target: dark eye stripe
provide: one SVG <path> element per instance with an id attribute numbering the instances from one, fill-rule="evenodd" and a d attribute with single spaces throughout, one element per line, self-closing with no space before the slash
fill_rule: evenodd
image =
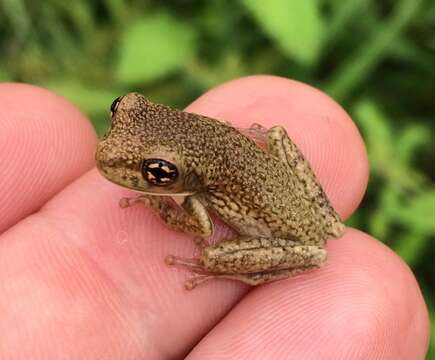
<path id="1" fill-rule="evenodd" d="M 171 184 L 175 182 L 178 176 L 178 171 L 175 165 L 165 160 L 161 159 L 146 159 L 143 163 L 142 170 L 142 174 L 145 180 L 149 183 L 156 186 L 166 186 Z"/>

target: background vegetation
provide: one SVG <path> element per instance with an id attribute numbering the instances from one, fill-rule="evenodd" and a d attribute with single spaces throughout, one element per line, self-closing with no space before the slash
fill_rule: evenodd
<path id="1" fill-rule="evenodd" d="M 266 73 L 297 79 L 321 88 L 343 105 L 356 121 L 367 143 L 371 164 L 371 177 L 368 192 L 358 213 L 350 220 L 351 224 L 386 242 L 412 267 L 423 289 L 432 314 L 432 323 L 435 328 L 434 279 L 433 260 L 435 256 L 434 238 L 435 230 L 434 144 L 435 84 L 435 2 L 430 0 L 299 0 L 175 0 L 170 2 L 130 0 L 43 0 L 0 0 L 0 81 L 23 81 L 47 87 L 63 95 L 79 106 L 92 120 L 99 134 L 107 126 L 108 108 L 114 98 L 130 90 L 140 91 L 153 100 L 182 107 L 206 90 L 224 81 L 249 74 Z M 435 359 L 433 340 L 429 357 Z"/>

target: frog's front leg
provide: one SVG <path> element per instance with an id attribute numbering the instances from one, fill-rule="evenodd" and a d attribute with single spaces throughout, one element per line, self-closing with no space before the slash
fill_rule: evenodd
<path id="1" fill-rule="evenodd" d="M 134 198 L 124 198 L 120 200 L 120 206 L 124 208 L 138 203 L 142 203 L 146 206 L 152 208 L 163 221 L 170 227 L 176 230 L 188 233 L 196 236 L 195 242 L 200 245 L 204 243 L 204 238 L 208 237 L 212 234 L 213 228 L 212 222 L 205 207 L 195 195 L 186 196 L 183 202 L 179 205 L 168 196 L 158 196 L 140 195 Z"/>
<path id="2" fill-rule="evenodd" d="M 206 247 L 198 259 L 185 259 L 173 256 L 169 256 L 166 261 L 169 265 L 181 265 L 200 275 L 188 280 L 185 284 L 186 289 L 190 289 L 207 280 L 217 278 L 234 279 L 253 285 L 279 280 L 310 269 L 318 267 L 326 261 L 326 251 L 323 247 L 314 245 L 303 245 L 293 240 L 285 239 L 251 237 L 243 236 L 232 240 L 226 240 L 215 245 Z"/>

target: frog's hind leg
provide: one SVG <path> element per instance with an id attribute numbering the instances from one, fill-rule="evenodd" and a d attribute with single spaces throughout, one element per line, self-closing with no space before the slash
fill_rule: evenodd
<path id="1" fill-rule="evenodd" d="M 344 233 L 345 228 L 336 212 L 332 207 L 325 193 L 317 179 L 310 165 L 296 145 L 289 137 L 285 129 L 281 126 L 276 126 L 269 129 L 267 133 L 267 145 L 269 153 L 279 159 L 287 166 L 287 170 L 294 180 L 294 192 L 304 194 L 305 198 L 310 199 L 310 202 L 314 208 L 316 213 L 320 214 L 326 232 L 329 236 L 338 237 Z"/>
<path id="2" fill-rule="evenodd" d="M 289 137 L 285 129 L 281 126 L 274 126 L 267 131 L 267 144 L 269 153 L 280 160 L 286 165 L 289 172 L 295 179 L 300 180 L 294 185 L 301 187 L 296 190 L 313 199 L 313 202 L 322 203 L 322 206 L 329 203 L 329 202 L 315 175 L 308 162 L 296 145 Z"/>
<path id="3" fill-rule="evenodd" d="M 262 125 L 257 123 L 253 123 L 249 128 L 237 128 L 237 130 L 241 132 L 244 135 L 250 138 L 256 142 L 261 148 L 266 148 L 267 146 L 267 135 L 268 129 L 263 126 Z"/>
<path id="4" fill-rule="evenodd" d="M 312 177 L 315 182 L 315 176 L 309 164 L 305 159 L 303 155 L 294 142 L 289 137 L 285 129 L 281 126 L 274 126 L 267 131 L 267 145 L 269 153 L 284 162 L 291 169 L 293 173 L 299 177 L 301 175 Z"/>
<path id="5" fill-rule="evenodd" d="M 241 274 L 235 275 L 223 274 L 201 275 L 193 277 L 185 281 L 184 286 L 186 290 L 191 290 L 203 283 L 207 281 L 215 279 L 236 280 L 252 286 L 255 286 L 267 283 L 286 279 L 288 278 L 307 271 L 313 269 L 318 268 L 318 266 L 311 266 L 311 267 L 295 269 L 289 269 L 277 270 L 266 272 L 255 273 Z"/>
<path id="6" fill-rule="evenodd" d="M 199 275 L 187 281 L 185 287 L 190 290 L 200 283 L 208 280 L 217 278 L 238 280 L 251 285 L 255 285 L 263 283 L 282 279 L 320 266 L 326 259 L 326 251 L 321 247 L 314 245 L 303 245 L 289 239 L 275 239 L 248 237 L 241 237 L 233 240 L 227 240 L 204 249 L 200 257 L 196 259 L 186 259 L 174 256 L 167 256 L 167 264 L 181 266 Z"/>

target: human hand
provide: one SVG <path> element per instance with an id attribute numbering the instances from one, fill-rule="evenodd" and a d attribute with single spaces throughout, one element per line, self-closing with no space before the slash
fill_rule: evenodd
<path id="1" fill-rule="evenodd" d="M 119 198 L 130 195 L 128 191 L 105 180 L 93 167 L 96 138 L 91 126 L 81 113 L 63 99 L 45 90 L 26 85 L 4 84 L 0 86 L 2 108 L 0 123 L 0 151 L 2 158 L 0 188 L 0 359 L 166 359 L 170 358 L 211 359 L 424 359 L 428 340 L 428 321 L 426 307 L 415 279 L 408 267 L 385 245 L 358 230 L 348 229 L 343 237 L 329 242 L 327 247 L 329 259 L 324 267 L 294 278 L 253 288 L 232 281 L 212 281 L 189 292 L 183 290 L 183 281 L 190 275 L 182 270 L 168 269 L 163 260 L 168 253 L 190 257 L 195 250 L 189 236 L 168 230 L 148 209 L 137 207 L 121 210 L 118 206 Z M 242 128 L 256 122 L 268 127 L 277 124 L 283 125 L 309 161 L 337 212 L 345 219 L 355 211 L 366 189 L 368 169 L 364 146 L 356 128 L 346 113 L 335 103 L 319 91 L 300 83 L 276 77 L 256 76 L 229 82 L 210 91 L 189 106 L 187 110 L 229 121 Z M 215 234 L 219 239 L 226 230 L 219 226 Z"/>

